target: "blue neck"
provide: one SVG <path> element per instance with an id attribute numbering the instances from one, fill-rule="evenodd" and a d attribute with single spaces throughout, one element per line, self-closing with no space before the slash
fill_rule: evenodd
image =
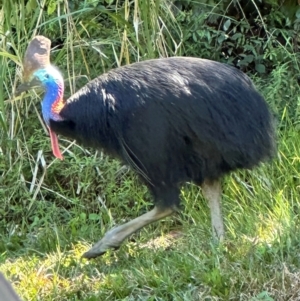
<path id="1" fill-rule="evenodd" d="M 42 108 L 42 112 L 45 123 L 49 126 L 50 124 L 50 119 L 57 121 L 63 119 L 58 115 L 60 114 L 55 113 L 52 111 L 52 107 L 53 103 L 59 99 L 62 95 L 61 94 L 61 87 L 54 81 L 50 82 L 48 82 L 45 86 L 45 94 L 42 103 L 41 102 Z"/>

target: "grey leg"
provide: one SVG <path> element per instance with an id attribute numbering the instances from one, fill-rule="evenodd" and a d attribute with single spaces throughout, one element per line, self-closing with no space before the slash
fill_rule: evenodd
<path id="1" fill-rule="evenodd" d="M 138 230 L 149 224 L 159 220 L 163 218 L 172 214 L 175 210 L 172 208 L 165 208 L 155 207 L 154 209 L 120 226 L 114 228 L 107 232 L 103 238 L 98 242 L 88 251 L 84 253 L 82 257 L 87 258 L 94 258 L 103 254 L 110 248 L 117 249 L 127 237 L 134 233 Z"/>
<path id="2" fill-rule="evenodd" d="M 219 240 L 223 240 L 225 234 L 222 214 L 221 207 L 221 197 L 222 193 L 221 182 L 220 180 L 216 180 L 214 181 L 206 181 L 201 185 L 203 194 L 204 196 L 208 201 L 210 209 L 211 217 L 211 221 L 213 233 L 214 237 L 215 235 Z"/>

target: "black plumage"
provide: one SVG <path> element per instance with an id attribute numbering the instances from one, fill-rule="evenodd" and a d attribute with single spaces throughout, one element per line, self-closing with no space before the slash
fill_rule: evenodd
<path id="1" fill-rule="evenodd" d="M 173 58 L 150 60 L 118 68 L 96 78 L 69 99 L 60 114 L 66 120 L 62 122 L 51 121 L 51 127 L 55 132 L 75 139 L 82 145 L 102 149 L 108 153 L 121 159 L 139 173 L 154 194 L 156 202 L 169 205 L 178 202 L 178 184 L 189 181 L 201 184 L 205 179 L 216 180 L 224 174 L 239 168 L 251 168 L 272 155 L 274 151 L 274 134 L 271 115 L 263 98 L 256 90 L 248 77 L 237 69 L 221 63 L 203 59 L 174 57 Z"/>

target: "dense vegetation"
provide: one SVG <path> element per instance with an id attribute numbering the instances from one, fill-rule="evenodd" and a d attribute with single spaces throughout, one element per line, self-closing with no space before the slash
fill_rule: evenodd
<path id="1" fill-rule="evenodd" d="M 300 206 L 299 192 L 300 182 L 299 101 L 300 63 L 300 7 L 296 1 L 217 0 L 119 0 L 59 0 L 30 0 L 22 1 L 0 1 L 0 198 L 0 268 L 24 300 L 299 300 L 300 242 L 299 238 Z M 241 171 L 225 178 L 223 208 L 228 237 L 224 245 L 218 247 L 211 243 L 209 211 L 198 187 L 188 184 L 182 189 L 183 213 L 141 231 L 119 250 L 92 261 L 81 260 L 79 256 L 111 226 L 137 216 L 151 207 L 151 199 L 146 189 L 133 173 L 115 161 L 94 150 L 85 149 L 61 136 L 60 141 L 65 151 L 65 159 L 62 163 L 53 158 L 47 133 L 40 116 L 39 95 L 34 91 L 15 99 L 13 92 L 21 80 L 23 55 L 30 39 L 37 34 L 42 34 L 52 39 L 52 62 L 60 68 L 66 80 L 66 97 L 98 75 L 117 66 L 156 57 L 177 55 L 203 57 L 231 64 L 243 70 L 252 78 L 272 109 L 278 121 L 278 158 L 252 171 Z"/>

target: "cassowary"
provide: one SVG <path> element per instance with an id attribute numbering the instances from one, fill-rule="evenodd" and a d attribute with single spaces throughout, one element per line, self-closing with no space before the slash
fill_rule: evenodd
<path id="1" fill-rule="evenodd" d="M 223 175 L 240 168 L 250 169 L 273 155 L 275 150 L 275 137 L 272 116 L 264 99 L 257 91 L 249 78 L 234 67 L 210 60 L 188 57 L 173 57 L 169 58 L 153 59 L 124 66 L 110 71 L 91 81 L 67 100 L 63 100 L 64 82 L 62 75 L 54 66 L 48 65 L 32 72 L 28 81 L 19 87 L 19 93 L 40 84 L 44 89 L 45 95 L 42 101 L 42 115 L 49 130 L 53 152 L 56 157 L 62 158 L 57 141 L 57 133 L 76 140 L 84 146 L 102 150 L 113 157 L 118 158 L 137 172 L 154 197 L 155 205 L 153 210 L 107 232 L 104 237 L 82 256 L 89 258 L 93 258 L 102 254 L 111 248 L 118 248 L 127 237 L 143 227 L 172 214 L 178 208 L 180 201 L 180 185 L 188 181 L 196 183 L 202 187 L 203 194 L 208 201 L 211 212 L 211 221 L 214 234 L 221 239 L 225 235 L 221 210 L 221 179 Z"/>

